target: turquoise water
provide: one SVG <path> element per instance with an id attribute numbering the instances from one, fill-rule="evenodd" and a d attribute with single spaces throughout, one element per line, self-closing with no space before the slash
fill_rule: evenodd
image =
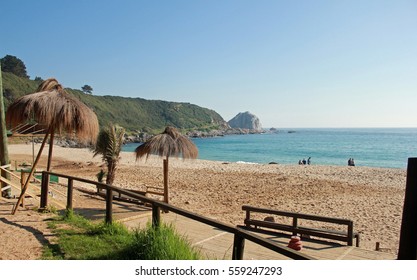
<path id="1" fill-rule="evenodd" d="M 192 139 L 199 149 L 199 158 L 209 160 L 236 162 L 238 161 L 260 163 L 276 162 L 282 164 L 297 164 L 300 159 L 311 157 L 311 164 L 330 165 L 347 165 L 348 158 L 354 158 L 356 166 L 406 168 L 408 157 L 417 157 L 417 128 L 377 129 L 362 129 L 291 129 L 295 133 L 288 133 L 289 129 L 283 130 L 276 134 L 231 135 L 223 137 Z M 132 151 L 140 144 L 126 144 L 123 151 Z"/>

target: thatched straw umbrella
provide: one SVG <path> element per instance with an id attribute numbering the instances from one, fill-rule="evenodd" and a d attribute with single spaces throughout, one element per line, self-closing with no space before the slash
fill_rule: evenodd
<path id="1" fill-rule="evenodd" d="M 22 190 L 20 197 L 12 213 L 14 214 L 24 195 L 31 177 L 39 160 L 48 137 L 50 134 L 50 141 L 47 168 L 49 172 L 51 165 L 53 142 L 55 133 L 67 133 L 72 136 L 76 135 L 79 140 L 85 142 L 94 142 L 98 133 L 98 122 L 97 117 L 93 111 L 83 103 L 66 92 L 56 79 L 52 78 L 46 80 L 40 85 L 35 93 L 24 96 L 18 99 L 9 106 L 6 116 L 6 122 L 13 127 L 29 120 L 33 119 L 40 124 L 46 126 L 47 130 L 38 154 L 31 171 Z"/>
<path id="2" fill-rule="evenodd" d="M 156 135 L 152 137 L 147 141 L 135 149 L 136 159 L 144 157 L 148 158 L 150 154 L 158 155 L 165 158 L 163 162 L 164 178 L 164 200 L 167 204 L 169 202 L 168 195 L 168 160 L 170 156 L 194 159 L 198 157 L 198 150 L 194 143 L 185 136 L 181 135 L 176 128 L 168 126 L 165 129 L 163 133 Z"/>

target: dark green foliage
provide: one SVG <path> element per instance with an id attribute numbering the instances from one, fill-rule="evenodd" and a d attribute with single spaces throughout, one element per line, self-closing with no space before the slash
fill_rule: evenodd
<path id="1" fill-rule="evenodd" d="M 93 89 L 92 87 L 88 85 L 85 85 L 81 88 L 84 93 L 92 94 Z"/>
<path id="2" fill-rule="evenodd" d="M 155 100 L 148 100 L 140 98 L 128 98 L 116 96 L 93 96 L 84 94 L 80 91 L 72 90 L 67 90 L 76 96 L 95 111 L 99 120 L 100 126 L 110 123 L 117 123 L 128 131 L 140 130 L 155 133 L 159 132 L 167 126 L 173 126 L 185 130 L 199 129 L 200 130 L 205 128 L 212 129 L 218 128 L 224 121 L 221 116 L 214 111 L 188 103 L 180 103 Z"/>
<path id="3" fill-rule="evenodd" d="M 11 73 L 5 72 L 3 71 L 2 75 L 3 79 L 3 85 L 5 108 L 7 109 L 8 105 L 18 98 L 24 95 L 35 92 L 41 81 L 34 81 L 24 78 L 19 77 Z"/>
<path id="4" fill-rule="evenodd" d="M 22 60 L 14 56 L 8 55 L 7 55 L 0 60 L 2 67 L 2 71 L 11 73 L 19 77 L 26 78 L 30 78 L 27 74 L 26 67 Z"/>
<path id="5" fill-rule="evenodd" d="M 110 123 L 116 123 L 125 128 L 127 132 L 138 131 L 156 134 L 163 130 L 167 126 L 173 126 L 179 128 L 182 132 L 192 130 L 206 130 L 217 129 L 226 123 L 219 114 L 212 110 L 204 108 L 188 103 L 182 103 L 153 100 L 148 100 L 140 98 L 128 98 L 116 96 L 94 96 L 89 94 L 85 94 L 80 90 L 67 89 L 66 91 L 78 98 L 88 106 L 94 110 L 99 120 L 100 128 Z M 15 99 L 23 95 L 35 92 L 36 89 L 40 82 L 27 79 L 21 78 L 9 73 L 3 73 L 3 86 L 5 90 L 5 105 L 6 107 Z"/>

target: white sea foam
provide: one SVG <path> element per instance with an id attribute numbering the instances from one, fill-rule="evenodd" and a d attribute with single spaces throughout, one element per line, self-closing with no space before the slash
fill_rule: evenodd
<path id="1" fill-rule="evenodd" d="M 257 165 L 260 163 L 248 162 L 242 161 L 238 161 L 235 163 L 242 164 L 248 164 L 253 165 Z"/>

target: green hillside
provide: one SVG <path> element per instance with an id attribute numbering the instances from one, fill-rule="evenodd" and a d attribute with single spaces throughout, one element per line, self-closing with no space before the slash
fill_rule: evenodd
<path id="1" fill-rule="evenodd" d="M 161 132 L 165 126 L 170 125 L 186 131 L 193 130 L 201 130 L 206 131 L 219 128 L 226 123 L 219 114 L 212 110 L 200 107 L 192 104 L 152 100 L 148 100 L 140 98 L 128 98 L 116 96 L 97 96 L 83 93 L 81 90 L 77 90 L 66 88 L 67 92 L 77 97 L 95 111 L 99 119 L 100 127 L 110 122 L 118 124 L 130 131 Z M 17 98 L 23 95 L 34 92 L 40 82 L 18 77 L 10 73 L 2 72 L 5 101 L 5 108 Z"/>
<path id="2" fill-rule="evenodd" d="M 29 93 L 33 93 L 37 88 L 40 82 L 19 77 L 13 74 L 6 72 L 2 72 L 3 84 L 4 103 L 6 109 L 11 102 L 15 99 L 19 97 Z"/>

